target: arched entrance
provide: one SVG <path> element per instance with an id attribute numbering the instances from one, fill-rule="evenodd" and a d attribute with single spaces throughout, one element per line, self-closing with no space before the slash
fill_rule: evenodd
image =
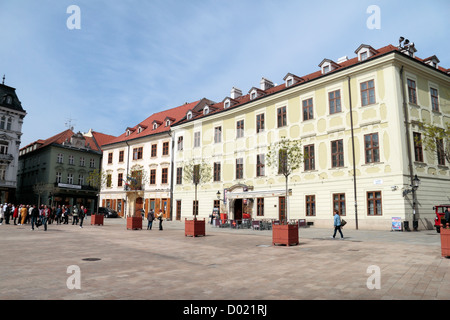
<path id="1" fill-rule="evenodd" d="M 234 220 L 242 220 L 243 204 L 243 199 L 235 199 L 234 201 L 233 208 L 234 216 Z"/>

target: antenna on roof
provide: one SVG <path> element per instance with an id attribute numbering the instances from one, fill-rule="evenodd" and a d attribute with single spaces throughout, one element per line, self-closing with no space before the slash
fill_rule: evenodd
<path id="1" fill-rule="evenodd" d="M 3 76 L 2 84 L 4 85 L 5 83 L 5 73 Z"/>
<path id="2" fill-rule="evenodd" d="M 73 131 L 74 127 L 72 124 L 72 121 L 75 119 L 68 118 L 66 121 L 65 126 L 69 128 L 69 129 Z"/>

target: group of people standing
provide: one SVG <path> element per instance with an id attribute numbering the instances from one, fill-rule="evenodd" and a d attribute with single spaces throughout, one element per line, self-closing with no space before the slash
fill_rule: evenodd
<path id="1" fill-rule="evenodd" d="M 153 209 L 152 209 L 148 212 L 147 219 L 148 221 L 147 230 L 151 230 L 152 229 L 152 225 L 154 220 L 157 219 L 159 220 L 159 230 L 163 230 L 162 224 L 163 218 L 163 214 L 161 209 L 156 216 L 156 217 Z"/>
<path id="2" fill-rule="evenodd" d="M 80 228 L 82 228 L 84 219 L 88 210 L 83 206 L 73 206 L 71 211 L 70 206 L 61 205 L 51 208 L 46 205 L 41 205 L 38 207 L 35 205 L 22 205 L 16 206 L 13 204 L 4 204 L 0 206 L 0 226 L 5 220 L 5 224 L 11 224 L 10 220 L 16 225 L 25 225 L 29 223 L 31 224 L 31 230 L 34 230 L 36 225 L 37 228 L 43 224 L 45 232 L 47 229 L 47 225 L 52 223 L 61 224 L 69 224 L 69 216 L 72 216 L 72 225 L 76 225 L 80 224 Z"/>

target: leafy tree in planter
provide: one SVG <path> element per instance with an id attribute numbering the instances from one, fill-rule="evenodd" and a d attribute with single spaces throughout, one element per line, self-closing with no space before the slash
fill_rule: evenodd
<path id="1" fill-rule="evenodd" d="M 267 152 L 266 157 L 267 165 L 272 168 L 277 170 L 277 173 L 285 176 L 286 190 L 285 205 L 286 203 L 286 220 L 289 219 L 287 207 L 288 189 L 288 179 L 292 172 L 300 168 L 303 162 L 303 155 L 301 145 L 301 140 L 292 140 L 282 137 L 283 138 L 279 141 L 270 145 Z"/>
<path id="2" fill-rule="evenodd" d="M 199 161 L 192 160 L 188 162 L 183 165 L 183 175 L 184 180 L 188 183 L 193 183 L 195 186 L 194 219 L 195 221 L 198 213 L 197 189 L 198 184 L 206 183 L 211 181 L 212 176 L 211 171 L 212 173 L 211 166 L 203 160 Z"/>

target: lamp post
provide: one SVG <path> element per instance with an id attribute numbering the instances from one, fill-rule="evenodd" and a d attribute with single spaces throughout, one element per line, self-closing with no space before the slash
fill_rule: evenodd
<path id="1" fill-rule="evenodd" d="M 416 209 L 417 201 L 416 192 L 419 187 L 420 183 L 420 180 L 416 174 L 412 180 L 412 182 L 410 186 L 410 189 L 407 189 L 403 191 L 403 196 L 404 198 L 407 194 L 412 193 L 413 195 L 413 227 L 416 232 L 418 227 L 418 223 L 416 220 Z"/>

